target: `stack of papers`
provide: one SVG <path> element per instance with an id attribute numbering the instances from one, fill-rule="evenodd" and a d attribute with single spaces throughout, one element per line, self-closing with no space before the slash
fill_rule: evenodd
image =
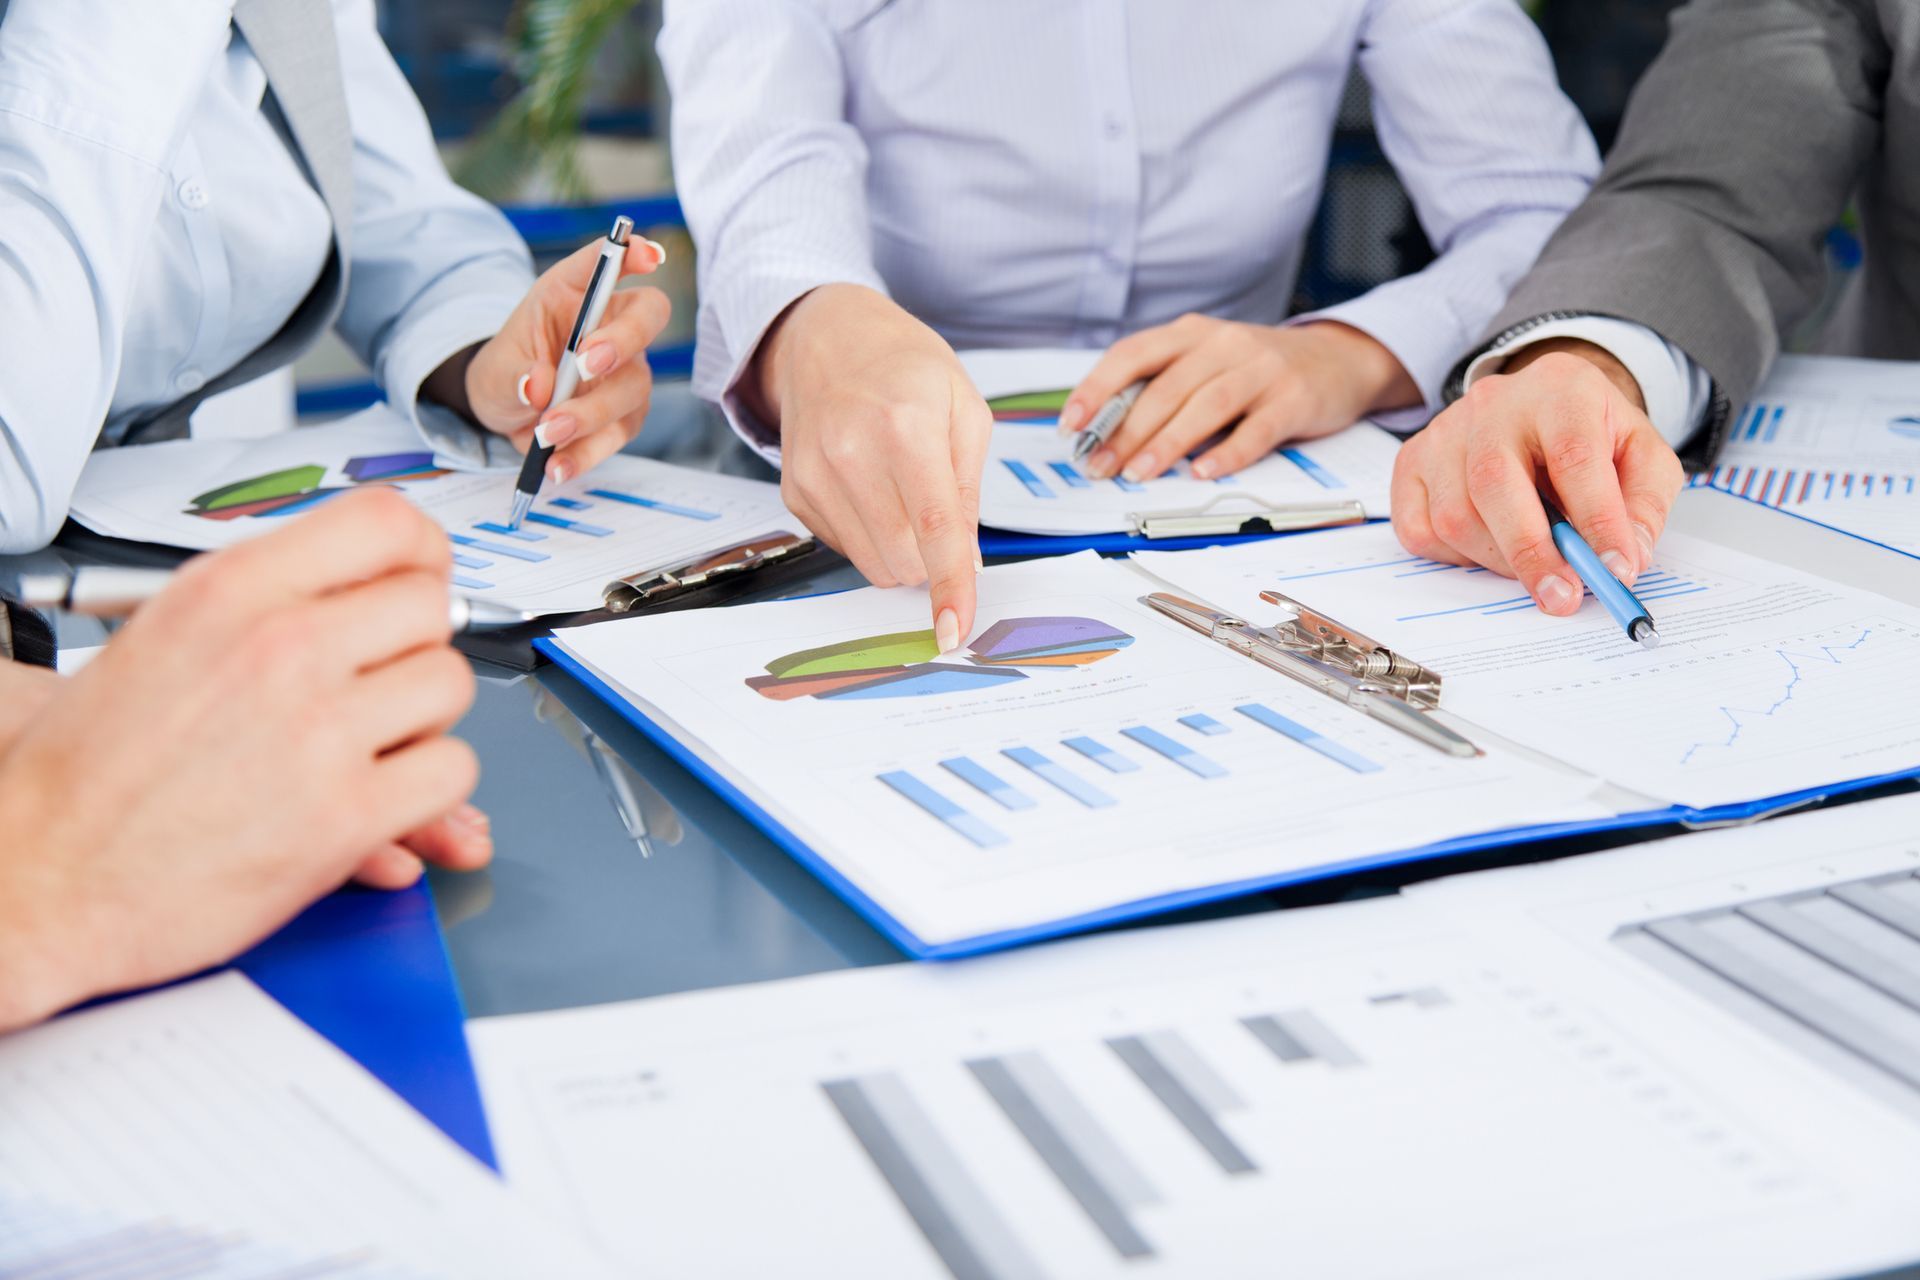
<path id="1" fill-rule="evenodd" d="M 548 1227 L 506 1192 L 485 1169 L 339 1052 L 237 974 L 231 973 L 69 1016 L 0 1040 L 0 1274 L 127 1280 L 194 1275 L 253 1280 L 298 1276 L 487 1278 L 612 1275 L 586 1247 Z"/>
<path id="2" fill-rule="evenodd" d="M 1884 919 L 1920 914 L 1913 843 L 1920 801 L 1910 798 L 1411 891 L 1409 898 L 1121 934 L 954 966 L 898 966 L 596 1008 L 476 1021 L 471 1036 L 508 1181 L 641 1272 L 692 1278 L 785 1273 L 804 1258 L 821 1274 L 897 1277 L 1192 1276 L 1492 1277 L 1676 1275 L 1744 1280 L 1874 1272 L 1920 1257 L 1920 1081 L 1912 1080 L 1920 1015 L 1874 984 L 1920 983 L 1920 943 Z M 1814 989 L 1801 971 L 1822 963 L 1766 931 L 1777 925 L 1841 958 Z M 1855 1041 L 1808 1033 L 1773 1002 L 1827 1026 L 1878 1018 Z M 1908 1080 L 1872 1061 L 1887 1050 L 1904 1051 Z"/>
<path id="3" fill-rule="evenodd" d="M 1813 519 L 1902 550 L 1920 552 L 1920 370 L 1914 363 L 1790 355 L 1781 357 L 1756 396 L 1736 413 L 1729 439 L 1712 468 L 1690 478 L 1692 485 L 1716 488 Z"/>
<path id="4" fill-rule="evenodd" d="M 1573 620 L 1543 616 L 1510 579 L 1409 557 L 1386 526 L 1364 526 L 1203 551 L 1137 554 L 1132 565 L 1084 554 L 988 569 L 981 577 L 976 635 L 959 654 L 936 652 L 923 590 L 876 591 L 638 619 L 565 631 L 543 645 L 719 789 L 911 954 L 964 955 L 1312 876 L 1599 826 L 1740 817 L 1920 767 L 1920 732 L 1889 690 L 1908 688 L 1920 661 L 1920 608 L 1823 574 L 1761 559 L 1689 530 L 1756 520 L 1821 558 L 1834 548 L 1907 567 L 1905 559 L 1715 493 L 1689 494 L 1642 589 L 1665 641 L 1655 652 L 1633 645 L 1595 601 Z M 1257 621 L 1281 619 L 1258 595 L 1272 587 L 1442 674 L 1445 717 L 1486 754 L 1452 758 L 1149 608 L 1141 597 L 1163 588 Z"/>
<path id="5" fill-rule="evenodd" d="M 256 536 L 340 493 L 368 485 L 395 487 L 446 529 L 453 546 L 457 591 L 534 614 L 574 612 L 602 607 L 602 590 L 614 580 L 777 531 L 799 531 L 774 485 L 619 454 L 564 486 L 546 488 L 519 530 L 505 527 L 516 472 L 459 472 L 440 465 L 409 423 L 383 405 L 339 422 L 251 441 L 189 440 L 95 452 L 86 466 L 72 503 L 72 516 L 94 533 L 204 551 Z"/>

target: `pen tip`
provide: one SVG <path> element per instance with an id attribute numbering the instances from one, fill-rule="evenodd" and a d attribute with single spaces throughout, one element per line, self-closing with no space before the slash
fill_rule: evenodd
<path id="1" fill-rule="evenodd" d="M 1644 619 L 1636 620 L 1630 631 L 1631 637 L 1648 650 L 1657 649 L 1660 644 L 1660 637 L 1652 623 Z"/>

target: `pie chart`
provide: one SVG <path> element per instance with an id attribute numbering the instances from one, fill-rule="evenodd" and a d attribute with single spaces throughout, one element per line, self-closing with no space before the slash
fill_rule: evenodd
<path id="1" fill-rule="evenodd" d="M 745 683 L 763 696 L 780 702 L 807 697 L 822 700 L 845 701 L 955 695 L 999 687 L 1028 678 L 1026 669 L 1082 668 L 1110 657 L 1133 642 L 1132 636 L 1096 619 L 1081 617 L 1025 617 L 1005 619 L 987 628 L 965 653 L 941 657 L 932 630 L 882 634 L 794 652 L 767 662 L 765 675 L 749 677 Z"/>

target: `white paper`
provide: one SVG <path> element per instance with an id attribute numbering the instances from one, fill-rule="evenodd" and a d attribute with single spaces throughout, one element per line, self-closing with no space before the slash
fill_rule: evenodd
<path id="1" fill-rule="evenodd" d="M 1712 469 L 1692 476 L 1690 484 L 1723 489 L 1909 551 L 1920 552 L 1920 363 L 1789 355 L 1781 357 L 1754 397 L 1734 415 L 1730 437 Z"/>
<path id="2" fill-rule="evenodd" d="M 507 1179 L 640 1270 L 675 1276 L 1099 1277 L 1136 1275 L 1410 1277 L 1668 1276 L 1702 1280 L 1857 1273 L 1920 1256 L 1920 1217 L 1912 1212 L 1920 1132 L 1894 1115 L 1821 1086 L 1770 1046 L 1694 1028 L 1669 1005 L 1602 1001 L 1613 989 L 1555 954 L 1495 958 L 1437 915 L 1385 901 L 1127 933 L 951 965 L 898 966 L 590 1009 L 476 1020 L 470 1032 Z"/>
<path id="3" fill-rule="evenodd" d="M 938 944 L 1057 921 L 1161 895 L 1317 869 L 1507 827 L 1598 817 L 1610 812 L 1589 800 L 1595 779 L 1537 766 L 1497 750 L 1482 759 L 1456 760 L 1195 634 L 1139 602 L 1156 584 L 1125 566 L 1087 554 L 986 570 L 971 652 L 933 662 L 925 591 L 896 589 L 635 619 L 560 632 L 558 642 L 679 738 L 923 942 Z M 836 660 L 861 675 L 826 675 L 842 688 L 780 685 L 788 654 L 894 634 L 918 635 L 904 672 L 879 648 Z M 975 659 L 1052 646 L 1061 653 L 987 666 Z"/>
<path id="4" fill-rule="evenodd" d="M 545 488 L 517 537 L 484 527 L 505 521 L 517 473 L 445 471 L 433 464 L 413 426 L 383 405 L 342 421 L 253 441 L 181 441 L 96 452 L 88 461 L 71 506 L 75 520 L 104 535 L 205 551 L 269 531 L 324 496 L 261 513 L 218 518 L 233 506 L 197 513 L 194 500 L 237 482 L 297 468 L 313 468 L 276 487 L 338 492 L 367 482 L 393 485 L 442 526 L 454 540 L 456 591 L 539 614 L 600 608 L 603 588 L 615 579 L 775 531 L 800 529 L 772 485 L 619 454 L 564 486 Z M 381 464 L 355 461 L 409 457 L 419 469 L 386 478 L 400 462 Z"/>
<path id="5" fill-rule="evenodd" d="M 163 1269 L 163 1257 L 203 1256 L 209 1275 L 263 1278 L 295 1275 L 499 1277 L 611 1275 L 583 1244 L 546 1226 L 483 1168 L 352 1062 L 236 973 L 230 973 L 55 1020 L 0 1042 L 0 1273 L 130 1277 L 187 1274 Z M 128 1237 L 144 1242 L 131 1266 L 124 1255 Z"/>
<path id="6" fill-rule="evenodd" d="M 1190 553 L 1141 553 L 1138 563 L 1258 622 L 1285 613 L 1258 600 L 1261 589 L 1278 590 L 1441 672 L 1444 707 L 1460 717 L 1651 798 L 1698 807 L 1748 802 L 1920 766 L 1920 725 L 1910 700 L 1920 662 L 1920 609 L 1672 531 L 1661 542 L 1657 562 L 1634 588 L 1657 621 L 1662 645 L 1651 652 L 1631 643 L 1596 600 L 1569 620 L 1538 612 L 1519 585 L 1490 571 L 1441 565 L 1408 555 L 1388 526 L 1367 526 Z"/>
<path id="7" fill-rule="evenodd" d="M 1070 442 L 1050 422 L 997 423 L 982 481 L 981 523 L 991 528 L 1050 535 L 1086 535 L 1130 531 L 1132 514 L 1160 514 L 1209 506 L 1241 516 L 1255 516 L 1270 508 L 1357 501 L 1370 519 L 1388 516 L 1391 474 L 1399 438 L 1372 424 L 1360 423 L 1325 438 L 1288 446 L 1241 471 L 1210 481 L 1195 479 L 1185 459 L 1158 478 L 1136 483 L 1119 478 L 1096 480 L 1087 475 L 1085 464 L 1072 462 Z"/>
<path id="8" fill-rule="evenodd" d="M 990 400 L 1007 396 L 1072 389 L 1091 372 L 1105 353 L 1101 348 L 1033 348 L 1029 349 L 982 349 L 959 352 L 958 357 L 982 398 Z"/>

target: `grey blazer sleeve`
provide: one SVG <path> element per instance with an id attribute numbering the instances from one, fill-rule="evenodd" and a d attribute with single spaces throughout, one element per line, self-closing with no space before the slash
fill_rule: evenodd
<path id="1" fill-rule="evenodd" d="M 1480 351 L 1549 316 L 1571 313 L 1606 315 L 1642 323 L 1685 350 L 1716 381 L 1715 412 L 1689 452 L 1702 464 L 1724 444 L 1728 403 L 1742 403 L 1779 352 L 1780 336 L 1817 303 L 1825 282 L 1824 234 L 1837 222 L 1879 141 L 1881 109 L 1891 55 L 1871 0 L 1695 0 L 1674 13 L 1669 42 L 1634 92 L 1619 139 L 1593 192 L 1561 227 L 1499 315 Z"/>

